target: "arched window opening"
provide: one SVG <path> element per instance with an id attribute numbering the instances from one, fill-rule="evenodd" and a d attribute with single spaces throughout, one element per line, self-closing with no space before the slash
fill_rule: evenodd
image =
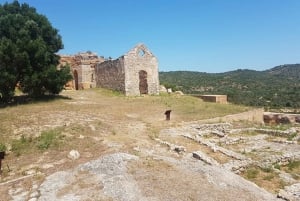
<path id="1" fill-rule="evenodd" d="M 139 50 L 138 52 L 138 56 L 141 57 L 143 57 L 145 55 L 145 51 L 143 50 Z"/>

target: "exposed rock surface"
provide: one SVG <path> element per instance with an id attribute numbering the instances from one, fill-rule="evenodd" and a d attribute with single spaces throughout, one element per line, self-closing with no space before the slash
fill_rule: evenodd
<path id="1" fill-rule="evenodd" d="M 36 199 L 40 201 L 53 200 L 68 200 L 72 201 L 87 200 L 120 200 L 124 201 L 169 200 L 183 200 L 179 197 L 174 199 L 173 193 L 177 188 L 175 183 L 171 186 L 164 186 L 165 190 L 164 194 L 144 194 L 143 184 L 136 181 L 128 169 L 128 162 L 140 160 L 137 156 L 131 155 L 124 153 L 117 153 L 104 156 L 96 160 L 80 165 L 76 168 L 66 171 L 57 172 L 47 177 L 45 181 L 32 193 L 37 195 Z M 238 176 L 215 166 L 207 166 L 203 163 L 192 160 L 191 155 L 187 155 L 189 156 L 182 160 L 171 158 L 156 156 L 158 161 L 162 160 L 174 167 L 177 173 L 173 175 L 167 175 L 163 178 L 166 182 L 171 179 L 175 179 L 175 175 L 181 178 L 182 174 L 190 177 L 184 178 L 190 182 L 189 188 L 195 189 L 195 184 L 199 185 L 199 179 L 203 180 L 201 186 L 193 196 L 197 195 L 197 200 L 217 198 L 215 200 L 269 200 L 276 200 L 275 195 L 270 194 Z M 134 172 L 143 170 L 140 168 L 133 171 Z M 151 174 L 148 170 L 144 175 Z M 152 175 L 158 179 L 158 175 Z M 222 191 L 223 195 L 218 192 Z"/>
<path id="2" fill-rule="evenodd" d="M 283 189 L 285 190 L 280 190 L 279 195 L 278 193 L 278 197 L 282 198 L 286 200 L 293 201 L 299 201 L 300 199 L 300 183 L 295 183 L 297 184 L 294 184 L 290 186 L 287 186 Z"/>

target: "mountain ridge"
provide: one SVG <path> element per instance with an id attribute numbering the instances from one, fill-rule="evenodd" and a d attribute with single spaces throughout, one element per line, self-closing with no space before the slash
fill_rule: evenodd
<path id="1" fill-rule="evenodd" d="M 167 87 L 176 90 L 180 90 L 188 94 L 228 94 L 228 100 L 233 103 L 254 106 L 261 106 L 277 108 L 282 107 L 300 108 L 300 64 L 285 64 L 261 71 L 246 69 L 237 69 L 237 70 L 220 73 L 210 73 L 190 71 L 182 71 L 160 72 L 160 82 Z"/>

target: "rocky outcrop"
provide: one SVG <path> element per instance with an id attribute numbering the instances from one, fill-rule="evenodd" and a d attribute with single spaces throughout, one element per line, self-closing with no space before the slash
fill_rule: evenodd
<path id="1" fill-rule="evenodd" d="M 217 165 L 215 166 L 219 165 L 219 163 L 210 157 L 208 156 L 204 153 L 200 151 L 195 151 L 197 152 L 193 152 L 193 157 L 202 161 L 210 165 Z"/>
<path id="2" fill-rule="evenodd" d="M 166 141 L 161 140 L 157 138 L 156 137 L 155 141 L 159 142 L 159 143 L 167 146 L 172 150 L 178 152 L 176 153 L 181 153 L 186 151 L 186 148 L 183 146 L 173 144 Z"/>
<path id="3" fill-rule="evenodd" d="M 283 200 L 294 201 L 299 201 L 300 199 L 300 183 L 297 183 L 290 186 L 287 186 L 283 189 L 279 191 L 278 196 L 280 198 L 285 199 Z"/>

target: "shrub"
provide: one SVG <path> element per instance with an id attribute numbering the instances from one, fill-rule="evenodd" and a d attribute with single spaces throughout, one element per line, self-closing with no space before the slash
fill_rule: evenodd
<path id="1" fill-rule="evenodd" d="M 32 148 L 32 139 L 30 138 L 26 138 L 23 134 L 20 139 L 16 140 L 13 140 L 12 143 L 12 149 L 11 149 L 13 153 L 15 153 L 18 157 L 19 155 L 20 157 L 21 153 L 27 152 L 30 149 Z"/>
<path id="2" fill-rule="evenodd" d="M 261 168 L 263 172 L 269 173 L 273 172 L 273 171 L 272 167 L 264 167 L 262 168 Z"/>
<path id="3" fill-rule="evenodd" d="M 57 130 L 50 130 L 48 131 L 44 131 L 42 132 L 40 137 L 38 137 L 37 142 L 37 146 L 40 150 L 44 150 L 47 149 L 51 146 L 58 146 L 59 142 L 59 141 L 62 137 L 60 132 Z"/>

